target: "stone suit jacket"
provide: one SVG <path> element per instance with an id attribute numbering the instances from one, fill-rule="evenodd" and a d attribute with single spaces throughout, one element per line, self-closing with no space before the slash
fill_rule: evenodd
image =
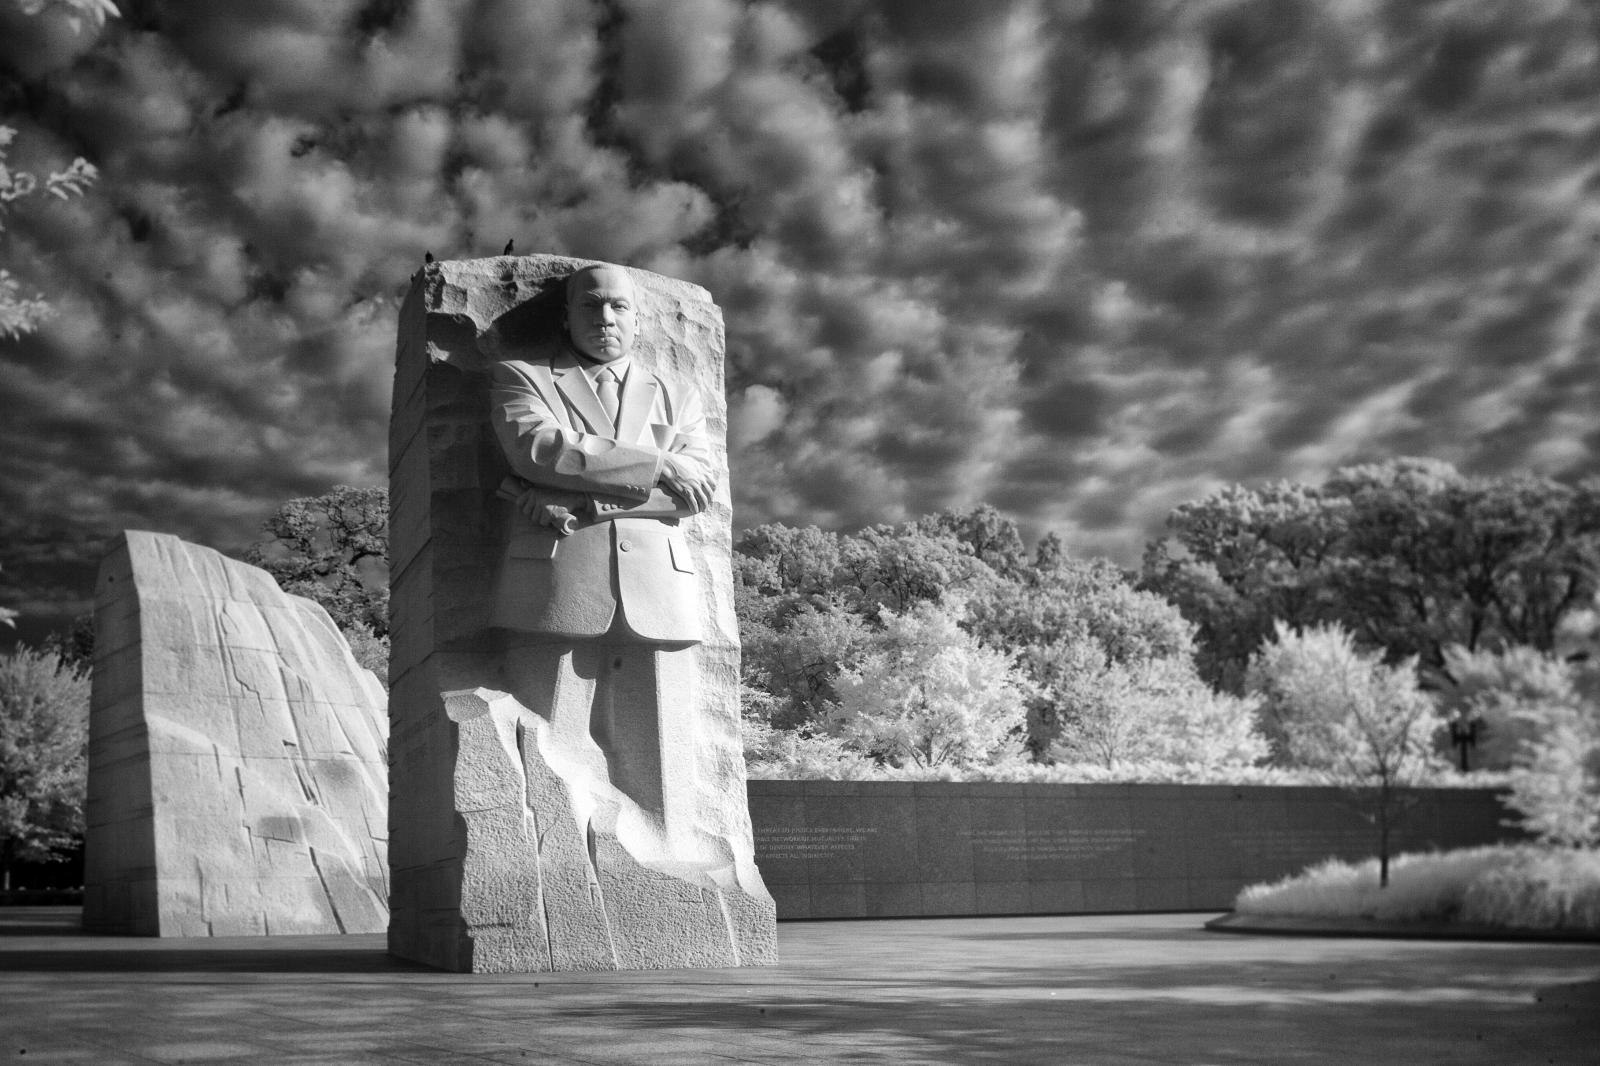
<path id="1" fill-rule="evenodd" d="M 592 638 L 608 633 L 616 622 L 631 637 L 650 642 L 693 642 L 701 639 L 701 598 L 694 564 L 678 519 L 692 513 L 686 504 L 656 486 L 665 451 L 682 452 L 711 468 L 702 402 L 694 389 L 671 386 L 633 360 L 619 398 L 619 414 L 614 428 L 577 356 L 566 350 L 543 361 L 504 361 L 491 367 L 491 416 L 496 436 L 515 474 L 536 487 L 583 494 L 594 500 L 596 515 L 566 536 L 516 511 L 495 592 L 490 624 L 518 631 L 573 638 Z"/>

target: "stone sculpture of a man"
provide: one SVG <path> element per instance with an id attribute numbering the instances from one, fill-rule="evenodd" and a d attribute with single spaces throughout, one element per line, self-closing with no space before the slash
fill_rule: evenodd
<path id="1" fill-rule="evenodd" d="M 693 832 L 675 810 L 692 792 L 694 646 L 700 639 L 701 602 L 695 567 L 678 521 L 708 507 L 715 484 L 701 400 L 694 391 L 663 380 L 631 358 L 638 298 L 626 270 L 601 264 L 576 271 L 565 285 L 566 343 L 553 356 L 500 362 L 492 368 L 491 420 L 514 476 L 504 488 L 518 503 L 495 593 L 491 623 L 514 633 L 525 702 L 548 721 L 561 746 L 588 759 L 640 807 L 661 817 L 669 837 Z"/>

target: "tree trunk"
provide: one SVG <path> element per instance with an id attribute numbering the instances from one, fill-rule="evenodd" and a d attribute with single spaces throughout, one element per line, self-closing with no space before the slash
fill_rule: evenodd
<path id="1" fill-rule="evenodd" d="M 1380 841 L 1379 854 L 1379 889 L 1387 888 L 1389 879 L 1389 839 L 1390 835 L 1389 802 L 1389 789 L 1385 786 L 1380 789 L 1378 816 Z"/>

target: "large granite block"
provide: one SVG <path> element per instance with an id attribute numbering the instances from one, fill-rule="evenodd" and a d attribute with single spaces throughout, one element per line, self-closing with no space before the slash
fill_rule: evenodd
<path id="1" fill-rule="evenodd" d="M 98 585 L 88 781 L 84 925 L 92 931 L 171 936 L 379 932 L 387 922 L 385 691 L 375 677 L 359 665 L 322 607 L 283 593 L 266 572 L 170 536 L 128 530 L 102 564 Z"/>
<path id="2" fill-rule="evenodd" d="M 720 313 L 703 289 L 643 272 L 610 268 L 607 277 L 627 288 L 637 324 L 619 413 L 602 414 L 590 384 L 550 375 L 585 372 L 562 322 L 588 306 L 566 303 L 565 280 L 587 264 L 550 255 L 432 263 L 416 276 L 400 316 L 391 436 L 391 857 L 394 894 L 388 944 L 392 953 L 444 969 L 477 972 L 751 965 L 775 958 L 775 907 L 755 866 L 738 726 L 738 634 L 732 606 L 731 504 L 727 487 Z M 578 631 L 527 621 L 554 605 L 577 618 L 570 568 L 599 552 L 617 552 L 586 588 L 621 602 L 637 593 L 640 556 L 670 540 L 673 555 L 660 580 L 687 587 L 673 572 L 696 575 L 680 614 L 693 617 L 692 632 Z M 611 458 L 635 454 L 648 443 L 670 452 L 690 437 L 705 447 L 694 455 L 715 478 L 708 506 L 691 515 L 599 518 L 614 501 L 586 487 Z M 508 485 L 527 494 L 552 490 L 544 474 L 582 496 L 581 523 L 557 533 L 500 496 Z M 516 452 L 523 438 L 505 426 L 538 417 L 560 427 L 549 448 L 572 448 L 576 461 L 533 470 L 545 451 Z M 646 425 L 633 389 L 642 378 L 662 391 Z M 682 411 L 703 408 L 704 428 L 688 433 Z M 541 407 L 540 386 L 568 399 Z"/>

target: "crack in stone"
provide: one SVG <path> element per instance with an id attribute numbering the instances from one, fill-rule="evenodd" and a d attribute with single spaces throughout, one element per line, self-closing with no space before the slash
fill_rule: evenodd
<path id="1" fill-rule="evenodd" d="M 307 844 L 307 850 L 312 865 L 317 875 L 330 910 L 340 933 L 346 933 L 346 927 L 335 902 L 334 897 L 322 868 L 315 848 Z"/>
<path id="2" fill-rule="evenodd" d="M 169 535 L 128 531 L 126 554 L 109 564 L 120 594 L 124 576 L 139 610 L 130 612 L 105 596 L 97 606 L 108 646 L 125 647 L 144 673 L 110 680 L 146 726 L 129 744 L 131 757 L 146 760 L 150 794 L 127 817 L 88 829 L 102 855 L 114 853 L 116 861 L 95 888 L 88 925 L 135 927 L 159 935 L 253 932 L 376 932 L 385 924 L 387 885 L 384 762 L 371 753 L 384 748 L 382 693 L 346 677 L 347 649 L 331 644 L 338 632 L 278 589 L 265 573 Z M 291 877 L 302 884 L 307 862 L 315 869 L 330 910 L 319 915 L 284 890 Z M 134 913 L 133 902 L 110 891 L 131 879 L 148 878 L 153 896 L 148 917 Z M 144 836 L 123 847 L 128 825 L 150 827 Z M 244 850 L 225 840 L 235 827 L 246 837 Z M 339 697 L 321 702 L 319 684 Z M 127 808 L 129 798 L 117 797 L 113 810 Z M 118 848 L 103 846 L 113 832 Z M 271 930 L 266 911 L 279 915 Z M 353 909 L 344 916 L 336 899 Z"/>
<path id="3" fill-rule="evenodd" d="M 523 800 L 525 815 L 532 825 L 534 842 L 533 864 L 538 882 L 536 889 L 538 895 L 537 904 L 544 932 L 546 954 L 549 970 L 556 971 L 554 937 L 548 898 L 544 890 L 543 865 L 543 852 L 545 833 L 541 831 L 536 809 L 532 801 L 529 788 L 526 728 L 522 721 L 518 721 L 515 732 L 515 739 L 519 766 L 522 770 L 524 779 Z"/>

